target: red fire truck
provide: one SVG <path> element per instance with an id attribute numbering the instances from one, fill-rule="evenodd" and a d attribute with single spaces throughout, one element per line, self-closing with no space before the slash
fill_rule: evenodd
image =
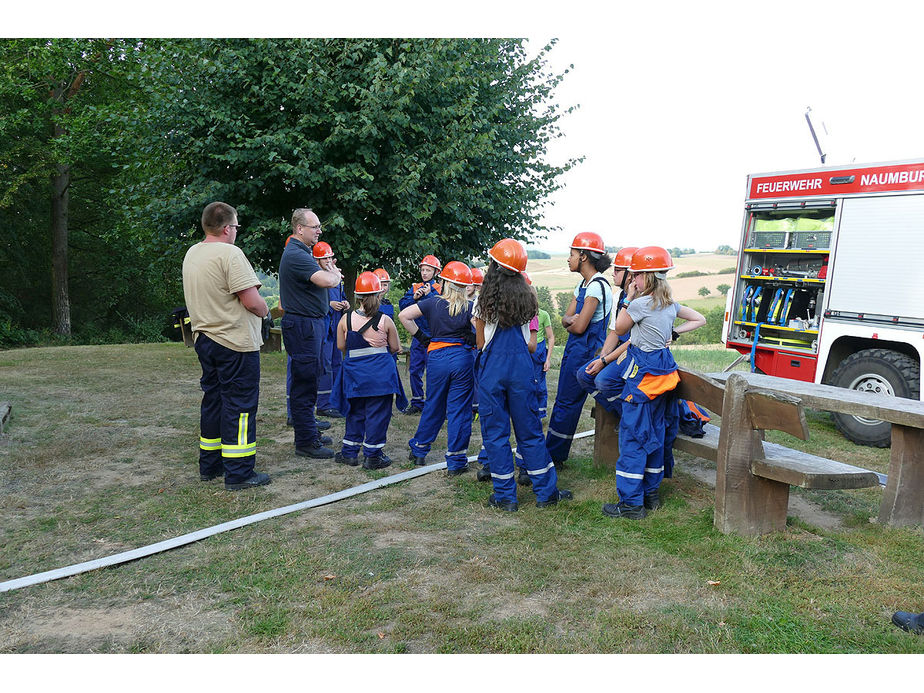
<path id="1" fill-rule="evenodd" d="M 735 285 L 728 295 L 722 341 L 750 361 L 751 370 L 771 375 L 920 400 L 922 356 L 924 345 L 924 160 L 920 160 L 749 175 Z M 890 443 L 890 425 L 886 422 L 835 414 L 836 427 L 854 442 L 883 447 Z"/>

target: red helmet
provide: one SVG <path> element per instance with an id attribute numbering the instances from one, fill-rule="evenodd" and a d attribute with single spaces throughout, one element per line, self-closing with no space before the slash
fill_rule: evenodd
<path id="1" fill-rule="evenodd" d="M 599 234 L 592 232 L 581 232 L 575 236 L 570 247 L 574 249 L 583 250 L 599 253 L 605 253 L 605 249 L 603 239 Z"/>
<path id="2" fill-rule="evenodd" d="M 420 264 L 432 267 L 436 270 L 441 270 L 442 266 L 438 258 L 433 255 L 426 255 L 422 260 Z"/>
<path id="3" fill-rule="evenodd" d="M 483 285 L 484 272 L 481 268 L 473 267 L 471 268 L 472 278 L 473 284 L 479 286 Z"/>
<path id="4" fill-rule="evenodd" d="M 328 243 L 321 241 L 317 241 L 312 248 L 312 253 L 315 259 L 321 259 L 334 256 L 333 250 Z"/>
<path id="5" fill-rule="evenodd" d="M 630 267 L 632 256 L 639 249 L 636 247 L 624 247 L 616 253 L 613 263 L 613 267 L 616 269 L 627 269 Z"/>
<path id="6" fill-rule="evenodd" d="M 460 261 L 449 261 L 442 270 L 439 276 L 443 279 L 461 285 L 467 286 L 472 284 L 472 273 L 469 267 Z"/>
<path id="7" fill-rule="evenodd" d="M 516 272 L 522 272 L 526 269 L 527 261 L 527 253 L 523 246 L 519 241 L 509 238 L 505 238 L 495 244 L 489 251 L 489 256 L 501 266 Z"/>
<path id="8" fill-rule="evenodd" d="M 521 272 L 521 273 L 527 285 L 532 285 L 532 282 L 530 277 L 526 271 L 525 270 Z"/>
<path id="9" fill-rule="evenodd" d="M 382 282 L 386 281 L 390 281 L 390 277 L 387 271 L 382 268 L 377 268 L 373 272 Z"/>
<path id="10" fill-rule="evenodd" d="M 672 259 L 668 251 L 663 248 L 656 246 L 641 247 L 632 255 L 629 270 L 635 273 L 642 272 L 650 272 L 663 273 L 673 268 L 673 264 Z"/>
<path id="11" fill-rule="evenodd" d="M 374 272 L 364 271 L 356 279 L 354 290 L 354 295 L 365 295 L 378 293 L 382 291 L 381 283 L 379 278 Z"/>
<path id="12" fill-rule="evenodd" d="M 294 238 L 294 234 L 291 234 L 286 240 L 284 244 L 284 247 L 286 247 L 291 239 Z"/>

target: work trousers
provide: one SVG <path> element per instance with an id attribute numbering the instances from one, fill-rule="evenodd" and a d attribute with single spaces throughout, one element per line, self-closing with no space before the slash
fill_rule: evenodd
<path id="1" fill-rule="evenodd" d="M 341 451 L 343 456 L 349 458 L 357 458 L 361 447 L 365 457 L 375 457 L 380 456 L 386 443 L 387 433 L 392 414 L 393 394 L 361 397 L 350 397 L 349 402 L 349 413 L 345 421 L 345 429 Z"/>
<path id="2" fill-rule="evenodd" d="M 425 457 L 442 427 L 443 422 L 447 420 L 448 449 L 446 454 L 447 468 L 451 470 L 464 468 L 467 463 L 467 452 L 471 434 L 473 385 L 474 381 L 473 371 L 474 353 L 464 346 L 458 345 L 435 350 L 429 354 L 427 364 L 427 397 L 418 427 L 413 438 L 409 442 L 409 447 L 415 456 Z"/>
<path id="3" fill-rule="evenodd" d="M 428 354 L 427 347 L 421 345 L 419 341 L 415 339 L 411 341 L 409 357 L 409 377 L 412 395 L 410 404 L 419 408 L 423 409 L 426 399 L 423 377 L 428 365 Z"/>
<path id="4" fill-rule="evenodd" d="M 291 357 L 291 368 L 292 380 L 289 401 L 294 430 L 295 448 L 308 447 L 320 440 L 315 414 L 319 376 L 323 371 L 323 362 L 321 358 L 321 350 L 324 342 L 325 322 L 324 317 L 312 318 L 286 313 L 281 320 L 282 335 L 287 354 Z"/>
<path id="5" fill-rule="evenodd" d="M 198 333 L 195 343 L 195 348 L 202 370 L 200 384 L 203 394 L 200 410 L 200 444 L 199 465 L 201 474 L 210 476 L 224 472 L 225 483 L 240 483 L 254 474 L 256 443 L 256 417 L 259 399 L 260 364 L 259 351 L 237 352 L 217 343 L 203 333 Z"/>

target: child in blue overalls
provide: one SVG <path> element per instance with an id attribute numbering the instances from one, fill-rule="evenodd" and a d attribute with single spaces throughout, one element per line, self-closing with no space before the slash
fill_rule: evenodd
<path id="1" fill-rule="evenodd" d="M 409 375 L 412 399 L 404 414 L 415 415 L 422 412 L 426 398 L 423 378 L 427 368 L 428 352 L 425 346 L 419 341 L 412 341 L 409 352 Z M 440 286 L 436 281 L 436 273 L 442 269 L 439 259 L 432 255 L 427 255 L 422 259 L 419 269 L 422 281 L 413 284 L 399 301 L 400 311 L 440 292 Z M 422 337 L 431 337 L 430 328 L 426 317 L 422 316 L 416 320 L 417 329 L 422 331 Z"/>
<path id="2" fill-rule="evenodd" d="M 602 407 L 617 417 L 621 416 L 621 395 L 625 381 L 621 378 L 622 370 L 616 361 L 628 348 L 629 334 L 619 335 L 615 330 L 615 323 L 619 311 L 627 307 L 629 302 L 635 295 L 636 290 L 628 269 L 637 247 L 624 247 L 616 253 L 613 263 L 613 272 L 614 286 L 619 288 L 619 297 L 612 312 L 608 332 L 599 356 L 594 358 L 576 373 L 579 385 L 586 393 L 591 394 Z"/>
<path id="3" fill-rule="evenodd" d="M 660 506 L 659 485 L 673 460 L 671 447 L 678 425 L 676 400 L 671 392 L 679 382 L 676 364 L 667 345 L 681 334 L 701 327 L 706 321 L 698 312 L 673 301 L 665 273 L 674 266 L 670 255 L 664 248 L 649 246 L 638 250 L 633 254 L 630 266 L 637 295 L 616 318 L 615 330 L 617 334 L 630 333 L 629 347 L 618 363 L 625 381 L 622 393 L 619 446 L 620 450 L 616 471 L 618 502 L 603 505 L 603 513 L 611 517 L 638 519 Z M 672 324 L 677 317 L 685 321 L 675 329 Z"/>
<path id="4" fill-rule="evenodd" d="M 541 419 L 536 408 L 536 378 L 531 352 L 536 348 L 535 331 L 529 330 L 529 323 L 539 311 L 536 296 L 522 276 L 527 260 L 525 248 L 515 239 L 502 239 L 489 252 L 491 260 L 476 310 L 475 322 L 477 344 L 481 350 L 479 381 L 483 443 L 487 454 L 489 471 L 494 490 L 489 499 L 490 505 L 506 511 L 518 511 L 514 464 L 510 445 L 511 421 L 517 442 L 517 455 L 530 478 L 539 507 L 547 507 L 574 496 L 571 492 L 557 487 L 556 467 L 548 458 L 544 442 Z"/>
<path id="5" fill-rule="evenodd" d="M 466 296 L 466 288 L 472 282 L 470 269 L 463 263 L 453 260 L 447 264 L 439 276 L 444 280 L 442 294 L 419 301 L 401 310 L 398 317 L 414 340 L 427 347 L 427 397 L 418 427 L 413 438 L 409 442 L 410 451 L 409 460 L 418 465 L 426 464 L 425 458 L 442 427 L 443 421 L 448 419 L 447 429 L 448 445 L 446 456 L 447 472 L 450 477 L 468 472 L 467 452 L 471 434 L 474 354 L 474 336 L 471 313 L 472 307 Z M 416 322 L 420 317 L 426 317 L 431 333 L 429 338 L 423 334 Z"/>
<path id="6" fill-rule="evenodd" d="M 575 375 L 602 347 L 612 306 L 612 288 L 602 273 L 611 265 L 611 259 L 605 252 L 603 240 L 597 233 L 583 232 L 574 237 L 568 261 L 569 270 L 582 275 L 582 281 L 575 290 L 573 299 L 561 321 L 569 333 L 560 369 L 557 394 L 549 422 L 546 446 L 552 461 L 559 465 L 567 459 L 586 396 Z"/>
<path id="7" fill-rule="evenodd" d="M 356 467 L 360 448 L 364 454 L 363 468 L 368 469 L 380 469 L 391 465 L 391 460 L 384 452 L 388 427 L 391 419 L 393 398 L 397 393 L 399 408 L 406 405 L 394 356 L 400 345 L 394 322 L 380 311 L 381 284 L 377 276 L 370 272 L 362 272 L 355 282 L 356 310 L 347 311 L 337 326 L 337 346 L 343 356 L 342 366 L 334 384 L 330 402 L 346 415 L 344 436 L 341 451 L 335 455 L 335 462 Z"/>
<path id="8" fill-rule="evenodd" d="M 378 268 L 372 272 L 379 278 L 382 288 L 380 310 L 384 315 L 388 315 L 393 321 L 395 320 L 394 307 L 388 296 L 390 288 L 390 275 L 384 268 Z"/>

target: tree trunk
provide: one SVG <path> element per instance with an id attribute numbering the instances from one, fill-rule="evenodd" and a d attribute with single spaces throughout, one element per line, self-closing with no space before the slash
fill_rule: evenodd
<path id="1" fill-rule="evenodd" d="M 68 208 L 69 200 L 70 166 L 58 164 L 56 168 L 56 173 L 52 175 L 51 227 L 52 239 L 52 275 L 53 321 L 54 330 L 57 335 L 71 336 L 71 323 L 68 281 Z M 60 135 L 56 126 L 55 136 Z"/>

